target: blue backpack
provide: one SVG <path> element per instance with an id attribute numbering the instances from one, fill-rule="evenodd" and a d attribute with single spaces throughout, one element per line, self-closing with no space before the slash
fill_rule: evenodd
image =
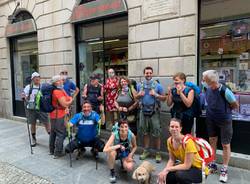
<path id="1" fill-rule="evenodd" d="M 202 109 L 200 97 L 201 90 L 200 89 L 198 86 L 191 82 L 186 82 L 185 85 L 190 88 L 194 90 L 194 98 L 192 106 L 191 106 L 193 114 L 194 117 L 198 117 L 202 114 L 202 110 L 200 109 Z"/>
<path id="2" fill-rule="evenodd" d="M 52 104 L 52 96 L 53 90 L 57 89 L 54 85 L 46 83 L 41 86 L 41 92 L 42 94 L 40 100 L 40 111 L 47 113 L 53 112 L 51 111 L 55 110 L 55 108 Z"/>

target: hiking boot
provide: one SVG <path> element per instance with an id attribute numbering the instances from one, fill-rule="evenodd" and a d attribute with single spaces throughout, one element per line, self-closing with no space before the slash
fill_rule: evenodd
<path id="1" fill-rule="evenodd" d="M 224 167 L 222 167 L 220 171 L 220 176 L 219 181 L 225 183 L 228 181 L 228 172 L 226 168 Z"/>
<path id="2" fill-rule="evenodd" d="M 150 151 L 144 150 L 142 154 L 141 154 L 139 158 L 141 160 L 145 160 L 148 156 L 149 158 L 150 153 L 148 152 Z"/>
<path id="3" fill-rule="evenodd" d="M 155 158 L 156 163 L 161 163 L 162 159 L 160 152 L 157 152 Z"/>
<path id="4" fill-rule="evenodd" d="M 84 148 L 81 148 L 77 150 L 78 152 L 77 153 L 76 160 L 78 160 L 82 157 L 80 156 L 84 156 L 83 155 L 86 151 L 87 150 L 83 147 Z"/>
<path id="5" fill-rule="evenodd" d="M 217 164 L 213 162 L 212 162 L 208 164 L 209 172 L 212 173 L 216 173 L 218 169 L 217 166 Z"/>
<path id="6" fill-rule="evenodd" d="M 114 171 L 111 171 L 110 174 L 110 183 L 116 183 L 116 176 Z"/>

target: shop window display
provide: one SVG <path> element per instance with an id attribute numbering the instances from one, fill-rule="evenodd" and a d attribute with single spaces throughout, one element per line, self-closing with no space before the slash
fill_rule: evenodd
<path id="1" fill-rule="evenodd" d="M 80 85 L 81 89 L 89 80 L 89 76 L 93 74 L 99 76 L 101 82 L 103 82 L 105 73 L 109 67 L 113 67 L 117 75 L 127 75 L 127 70 L 128 65 L 127 61 L 128 53 L 128 29 L 127 16 L 91 23 L 79 25 L 78 30 L 78 44 L 80 79 Z"/>
<path id="2" fill-rule="evenodd" d="M 201 1 L 200 34 L 200 62 L 199 73 L 201 77 L 203 71 L 210 69 L 216 69 L 219 73 L 220 81 L 230 87 L 235 94 L 240 105 L 239 109 L 234 111 L 234 118 L 238 118 L 244 120 L 250 120 L 250 98 L 250 14 L 249 16 L 250 7 L 246 5 L 244 1 L 239 1 L 231 0 L 226 2 L 210 1 L 203 0 L 205 1 Z M 230 5 L 232 7 L 230 12 L 224 9 L 223 7 Z"/>

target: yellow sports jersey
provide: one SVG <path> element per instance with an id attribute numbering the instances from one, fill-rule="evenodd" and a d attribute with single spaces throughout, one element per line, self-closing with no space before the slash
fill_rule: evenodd
<path id="1" fill-rule="evenodd" d="M 187 153 L 194 153 L 194 159 L 193 157 L 192 167 L 198 168 L 201 169 L 202 167 L 202 162 L 198 153 L 197 149 L 193 140 L 192 139 L 188 139 L 187 143 L 186 141 L 185 149 L 184 149 L 182 144 L 181 143 L 177 149 L 174 149 L 171 141 L 172 141 L 170 137 L 167 142 L 167 147 L 170 153 L 171 152 L 175 157 L 175 158 L 179 160 L 183 163 L 184 163 L 185 155 Z M 208 173 L 208 168 L 206 168 L 205 170 L 206 176 Z"/>

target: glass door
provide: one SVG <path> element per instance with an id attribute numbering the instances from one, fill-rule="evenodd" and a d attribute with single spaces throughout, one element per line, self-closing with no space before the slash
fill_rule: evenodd
<path id="1" fill-rule="evenodd" d="M 37 37 L 35 36 L 27 36 L 25 37 L 15 38 L 11 40 L 12 50 L 12 72 L 13 70 L 12 76 L 13 82 L 12 80 L 13 88 L 13 112 L 15 116 L 20 116 L 25 117 L 24 104 L 21 95 L 25 86 L 31 82 L 31 78 L 30 77 L 33 72 L 36 71 L 38 72 L 39 67 L 38 60 L 38 56 Z"/>

